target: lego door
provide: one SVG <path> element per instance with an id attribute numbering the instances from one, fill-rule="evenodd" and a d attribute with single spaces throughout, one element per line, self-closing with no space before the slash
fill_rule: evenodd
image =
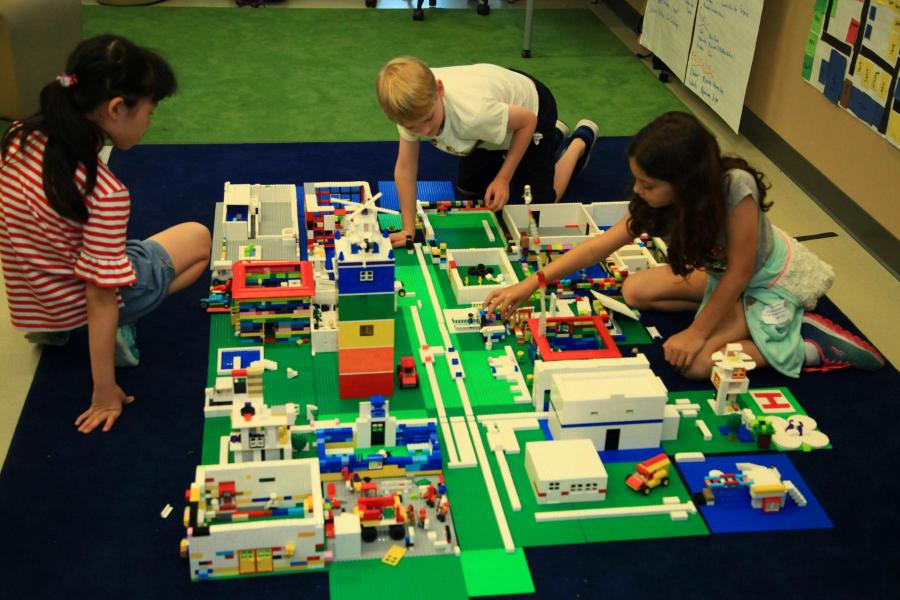
<path id="1" fill-rule="evenodd" d="M 604 448 L 604 450 L 615 450 L 619 449 L 621 429 L 609 429 L 606 433 Z"/>
<path id="2" fill-rule="evenodd" d="M 385 437 L 384 422 L 371 422 L 371 446 L 383 446 L 385 442 Z"/>

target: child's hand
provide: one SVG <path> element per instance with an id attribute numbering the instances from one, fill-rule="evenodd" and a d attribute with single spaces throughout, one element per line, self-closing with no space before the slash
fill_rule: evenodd
<path id="1" fill-rule="evenodd" d="M 495 310 L 500 310 L 501 316 L 504 320 L 509 319 L 516 309 L 524 303 L 531 295 L 534 291 L 534 287 L 528 283 L 527 279 L 513 285 L 492 291 L 487 297 L 484 304 L 485 311 L 490 315 Z"/>
<path id="2" fill-rule="evenodd" d="M 689 367 L 706 343 L 706 338 L 689 328 L 671 337 L 663 344 L 665 360 L 672 365 L 672 367 L 678 371 L 684 371 Z"/>
<path id="3" fill-rule="evenodd" d="M 415 235 L 406 230 L 402 229 L 401 230 L 389 233 L 389 238 L 393 248 L 403 247 L 406 245 L 407 237 L 413 237 Z"/>
<path id="4" fill-rule="evenodd" d="M 509 200 L 509 181 L 503 178 L 499 177 L 493 180 L 486 190 L 484 196 L 485 207 L 493 211 L 498 211 L 502 209 Z"/>
<path id="5" fill-rule="evenodd" d="M 81 433 L 89 433 L 102 423 L 102 431 L 109 431 L 122 412 L 122 406 L 134 402 L 134 396 L 125 394 L 118 385 L 114 384 L 110 386 L 94 386 L 91 406 L 76 419 L 75 424 Z"/>

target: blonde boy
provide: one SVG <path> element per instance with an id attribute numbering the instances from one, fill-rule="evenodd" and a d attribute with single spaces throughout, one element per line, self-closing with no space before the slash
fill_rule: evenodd
<path id="1" fill-rule="evenodd" d="M 484 198 L 485 207 L 497 211 L 510 201 L 520 201 L 524 185 L 531 185 L 534 202 L 554 202 L 561 198 L 572 176 L 584 167 L 599 131 L 596 124 L 586 119 L 579 121 L 571 135 L 567 126 L 557 119 L 557 107 L 551 91 L 538 81 L 523 73 L 488 64 L 480 64 L 432 69 L 418 58 L 407 56 L 393 59 L 381 69 L 376 82 L 377 97 L 387 117 L 397 124 L 400 140 L 394 175 L 402 217 L 402 230 L 390 234 L 394 247 L 404 244 L 407 236 L 414 236 L 416 189 L 420 142 L 426 140 L 442 151 L 460 156 L 456 189 L 463 198 Z"/>

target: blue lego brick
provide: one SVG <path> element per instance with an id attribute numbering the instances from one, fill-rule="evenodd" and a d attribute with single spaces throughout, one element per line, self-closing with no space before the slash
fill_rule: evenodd
<path id="1" fill-rule="evenodd" d="M 786 454 L 777 453 L 731 456 L 707 456 L 705 462 L 681 463 L 677 465 L 685 484 L 692 494 L 700 491 L 705 487 L 704 478 L 710 470 L 716 469 L 725 472 L 735 472 L 737 462 L 749 462 L 765 466 L 776 466 L 784 480 L 790 480 L 804 495 L 808 503 L 806 507 L 800 507 L 789 497 L 784 507 L 778 513 L 765 513 L 761 510 L 752 508 L 747 487 L 717 493 L 714 506 L 699 506 L 705 521 L 713 533 L 723 533 L 833 528 L 833 524 Z"/>
<path id="2" fill-rule="evenodd" d="M 376 292 L 387 293 L 393 293 L 394 289 L 395 271 L 393 263 L 387 263 L 377 264 L 369 263 L 364 267 L 360 264 L 347 265 L 349 264 L 340 265 L 338 269 L 338 294 L 355 293 L 372 293 Z M 366 272 L 365 279 L 372 278 L 364 282 L 360 280 L 362 272 Z"/>
<path id="3" fill-rule="evenodd" d="M 298 221 L 299 226 L 298 237 L 300 256 L 301 260 L 308 261 L 307 246 L 307 236 L 305 218 L 305 210 L 304 193 L 303 184 L 296 186 L 297 207 Z"/>
<path id="4" fill-rule="evenodd" d="M 656 447 L 654 448 L 628 449 L 626 450 L 603 450 L 599 452 L 599 456 L 604 463 L 622 463 L 631 462 L 635 463 L 640 462 L 664 452 L 663 447 Z"/>
<path id="5" fill-rule="evenodd" d="M 417 181 L 417 198 L 424 201 L 455 200 L 455 191 L 451 182 L 447 181 Z M 378 191 L 382 193 L 379 203 L 381 207 L 395 210 L 399 210 L 399 199 L 397 195 L 395 182 L 391 181 L 380 181 L 376 183 Z"/>
<path id="6" fill-rule="evenodd" d="M 742 426 L 737 430 L 736 435 L 737 439 L 741 442 L 747 443 L 756 441 L 754 435 L 744 426 Z M 732 433 L 727 425 L 718 426 L 718 430 L 722 436 L 727 438 Z"/>
<path id="7" fill-rule="evenodd" d="M 239 357 L 242 368 L 248 367 L 253 362 L 262 359 L 262 348 L 253 348 L 224 350 L 222 353 L 222 358 L 221 362 L 218 366 L 218 370 L 230 370 L 234 368 L 234 362 L 235 358 Z"/>

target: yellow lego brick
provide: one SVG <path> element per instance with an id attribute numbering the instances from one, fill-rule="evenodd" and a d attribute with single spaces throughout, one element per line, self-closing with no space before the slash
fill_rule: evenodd
<path id="1" fill-rule="evenodd" d="M 382 562 L 391 566 L 396 566 L 405 555 L 406 551 L 404 547 L 393 545 L 387 553 L 382 557 Z"/>
<path id="2" fill-rule="evenodd" d="M 786 492 L 786 487 L 780 483 L 773 483 L 771 484 L 757 484 L 751 486 L 751 492 L 755 494 L 765 495 L 772 494 L 784 495 Z"/>

